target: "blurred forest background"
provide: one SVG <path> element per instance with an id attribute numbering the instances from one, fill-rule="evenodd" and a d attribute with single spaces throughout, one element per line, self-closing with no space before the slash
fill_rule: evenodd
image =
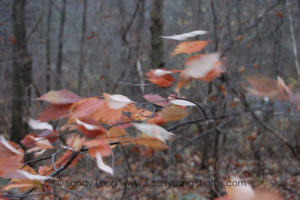
<path id="1" fill-rule="evenodd" d="M 195 30 L 206 30 L 210 33 L 197 39 L 212 41 L 204 52 L 221 51 L 229 76 L 236 85 L 243 84 L 242 76 L 255 75 L 265 75 L 275 79 L 279 75 L 297 91 L 299 87 L 300 66 L 299 62 L 300 34 L 300 1 L 295 0 L 127 0 L 0 0 L 0 132 L 9 136 L 15 141 L 29 131 L 26 122 L 29 116 L 36 118 L 45 105 L 31 100 L 51 90 L 58 89 L 68 89 L 84 97 L 101 95 L 103 91 L 113 94 L 123 94 L 138 102 L 142 101 L 143 94 L 157 93 L 165 97 L 174 93 L 174 87 L 161 89 L 145 81 L 144 90 L 139 84 L 144 80 L 146 72 L 154 68 L 183 68 L 185 54 L 171 57 L 170 53 L 178 42 L 171 40 L 163 40 L 158 36 L 178 34 Z M 178 135 L 171 143 L 169 153 L 160 152 L 148 157 L 133 150 L 125 149 L 120 152 L 124 166 L 120 165 L 120 177 L 180 177 L 184 178 L 203 177 L 208 180 L 225 178 L 232 173 L 248 178 L 253 185 L 273 186 L 288 199 L 299 199 L 300 172 L 299 161 L 279 139 L 270 134 L 244 111 L 235 95 L 228 95 L 218 99 L 220 80 L 212 84 L 194 82 L 182 91 L 183 95 L 202 104 L 213 113 L 221 113 L 225 105 L 229 117 L 221 122 L 217 131 L 203 122 L 177 127 L 173 124 L 168 126 Z M 292 105 L 276 102 L 264 101 L 249 96 L 250 105 L 261 118 L 285 137 L 292 146 L 296 154 L 300 155 L 300 115 Z M 128 198 L 132 195 L 144 194 L 149 198 L 160 198 L 162 188 L 126 188 L 114 193 L 107 191 L 114 189 L 108 187 L 100 193 L 103 197 Z M 174 187 L 163 191 L 164 196 L 184 196 L 187 191 L 174 191 Z M 208 194 L 211 188 L 200 188 L 189 191 L 198 194 Z M 181 123 L 188 122 L 198 118 L 196 111 Z M 93 177 L 88 170 L 77 173 L 84 177 Z M 88 163 L 84 163 L 78 168 L 79 172 Z M 95 175 L 100 178 L 105 175 Z M 139 64 L 142 70 L 138 70 Z"/>

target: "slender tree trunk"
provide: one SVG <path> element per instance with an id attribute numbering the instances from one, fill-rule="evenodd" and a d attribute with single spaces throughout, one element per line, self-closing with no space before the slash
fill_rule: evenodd
<path id="1" fill-rule="evenodd" d="M 288 0 L 286 0 L 286 5 L 288 13 L 288 15 L 290 26 L 291 37 L 293 46 L 293 52 L 295 59 L 295 65 L 296 71 L 298 75 L 299 77 L 300 75 L 300 67 L 298 59 L 297 47 L 297 43 L 296 42 L 294 30 L 293 19 L 290 7 L 290 1 Z"/>
<path id="2" fill-rule="evenodd" d="M 51 66 L 50 68 L 51 62 L 51 41 L 50 36 L 51 32 L 51 28 L 52 10 L 52 5 L 51 0 L 48 0 L 48 4 L 47 21 L 46 39 L 46 91 L 49 91 L 51 86 L 51 75 L 50 77 L 51 71 Z"/>
<path id="3" fill-rule="evenodd" d="M 154 0 L 152 1 L 151 18 L 151 25 L 150 29 L 151 35 L 151 47 L 152 47 L 150 60 L 151 58 L 151 66 L 152 68 L 156 68 L 163 67 L 163 42 L 161 37 L 163 28 L 163 1 L 161 0 Z"/>
<path id="4" fill-rule="evenodd" d="M 84 66 L 84 46 L 86 30 L 86 18 L 87 4 L 87 0 L 84 0 L 83 10 L 82 21 L 82 30 L 81 34 L 80 49 L 80 53 L 78 75 L 78 92 L 80 95 L 81 91 L 82 83 L 82 79 L 84 72 L 83 70 Z"/>
<path id="5" fill-rule="evenodd" d="M 27 51 L 26 37 L 25 18 L 25 0 L 14 0 L 12 8 L 12 15 L 13 33 L 17 41 L 13 45 L 13 56 L 12 79 L 12 115 L 11 140 L 15 142 L 19 142 L 23 136 L 26 129 L 23 120 L 24 113 L 29 114 L 29 109 L 24 110 L 24 106 L 25 102 L 27 96 L 29 100 L 31 91 L 30 92 L 31 78 L 31 55 Z M 27 95 L 26 94 L 26 88 L 27 90 Z"/>
<path id="6" fill-rule="evenodd" d="M 60 89 L 62 86 L 61 82 L 62 76 L 62 71 L 63 53 L 63 45 L 64 27 L 65 22 L 66 4 L 67 0 L 62 0 L 63 6 L 62 4 L 61 18 L 59 32 L 58 40 L 59 42 L 58 47 L 58 51 L 56 67 L 56 89 Z"/>

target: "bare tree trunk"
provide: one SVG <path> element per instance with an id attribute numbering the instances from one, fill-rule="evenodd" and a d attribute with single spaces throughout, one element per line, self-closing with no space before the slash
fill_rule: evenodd
<path id="1" fill-rule="evenodd" d="M 62 75 L 62 71 L 63 53 L 63 44 L 64 26 L 65 22 L 66 4 L 67 0 L 62 0 L 63 4 L 62 6 L 61 17 L 59 33 L 58 40 L 59 42 L 58 47 L 58 51 L 56 67 L 56 89 L 60 89 L 62 85 L 61 82 Z"/>
<path id="2" fill-rule="evenodd" d="M 163 43 L 162 38 L 159 37 L 162 35 L 163 25 L 163 1 L 161 0 L 154 0 L 152 1 L 151 18 L 151 25 L 150 29 L 151 35 L 151 47 L 152 47 L 150 60 L 151 58 L 151 66 L 152 68 L 156 68 L 163 67 Z"/>
<path id="3" fill-rule="evenodd" d="M 87 4 L 87 0 L 84 0 L 83 10 L 82 21 L 82 30 L 81 34 L 80 49 L 79 67 L 78 72 L 78 92 L 80 95 L 82 84 L 82 77 L 84 73 L 83 74 L 84 60 L 84 44 L 85 40 L 86 26 L 86 18 Z"/>
<path id="4" fill-rule="evenodd" d="M 15 142 L 19 142 L 23 136 L 26 130 L 25 125 L 23 122 L 23 117 L 24 113 L 29 114 L 29 108 L 27 107 L 28 110 L 24 112 L 24 107 L 26 95 L 26 88 L 28 93 L 28 100 L 30 99 L 30 95 L 31 75 L 31 55 L 27 51 L 26 37 L 25 18 L 25 0 L 14 0 L 13 3 L 12 10 L 13 31 L 16 41 L 13 45 L 13 52 L 12 83 L 12 115 L 11 140 Z"/>
<path id="5" fill-rule="evenodd" d="M 51 71 L 51 66 L 50 68 L 51 62 L 51 41 L 50 36 L 51 32 L 51 28 L 52 10 L 52 5 L 51 0 L 48 0 L 48 5 L 47 22 L 46 39 L 46 91 L 49 91 L 51 86 L 51 75 L 50 77 Z"/>
<path id="6" fill-rule="evenodd" d="M 288 0 L 286 0 L 286 5 L 288 13 L 289 20 L 290 26 L 291 37 L 293 46 L 293 51 L 295 59 L 295 65 L 298 76 L 300 76 L 300 69 L 297 53 L 297 45 L 296 43 L 294 30 L 293 19 L 290 7 L 290 1 Z"/>

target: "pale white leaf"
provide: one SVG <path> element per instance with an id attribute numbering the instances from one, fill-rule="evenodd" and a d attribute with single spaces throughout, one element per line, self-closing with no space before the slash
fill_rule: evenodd
<path id="1" fill-rule="evenodd" d="M 193 57 L 188 60 L 185 64 L 186 68 L 182 71 L 182 75 L 187 78 L 202 78 L 206 76 L 214 67 L 214 65 L 218 62 L 220 57 L 220 53 L 213 53 L 209 54 L 206 54 Z"/>
<path id="2" fill-rule="evenodd" d="M 90 130 L 97 130 L 100 128 L 97 126 L 86 123 L 83 122 L 78 119 L 76 119 L 76 123 L 85 127 L 85 129 Z"/>
<path id="3" fill-rule="evenodd" d="M 185 100 L 178 99 L 177 99 L 170 100 L 171 103 L 176 105 L 185 106 L 197 106 L 195 104 L 189 101 Z"/>
<path id="4" fill-rule="evenodd" d="M 96 152 L 96 159 L 98 168 L 112 175 L 113 175 L 113 169 L 109 166 L 104 163 L 101 155 L 99 152 Z"/>
<path id="5" fill-rule="evenodd" d="M 19 155 L 21 155 L 23 154 L 19 151 L 8 142 L 3 136 L 4 135 L 0 135 L 0 143 L 1 143 L 8 149 L 12 152 Z"/>
<path id="6" fill-rule="evenodd" d="M 118 94 L 112 95 L 108 95 L 110 94 L 106 95 L 105 96 L 105 100 L 107 101 L 108 105 L 109 108 L 117 110 L 122 108 L 126 106 L 131 103 L 135 103 L 127 97 L 123 95 Z"/>
<path id="7" fill-rule="evenodd" d="M 28 123 L 31 128 L 35 130 L 49 130 L 53 131 L 53 128 L 51 124 L 50 126 L 50 124 L 46 122 L 42 122 L 38 120 L 30 119 Z"/>
<path id="8" fill-rule="evenodd" d="M 194 31 L 186 33 L 176 35 L 168 36 L 160 36 L 163 38 L 168 39 L 179 40 L 183 40 L 187 39 L 191 37 L 194 37 L 198 35 L 204 35 L 208 33 L 207 31 L 201 30 L 198 30 Z"/>
<path id="9" fill-rule="evenodd" d="M 36 180 L 45 181 L 43 180 L 53 179 L 53 177 L 48 176 L 44 176 L 32 174 L 26 171 L 22 170 L 17 170 L 17 173 L 21 175 L 24 178 L 22 179 Z"/>
<path id="10" fill-rule="evenodd" d="M 143 133 L 151 137 L 155 137 L 159 139 L 164 142 L 165 142 L 165 140 L 170 138 L 172 136 L 176 136 L 173 133 L 169 132 L 163 128 L 157 125 L 152 124 L 140 123 L 133 123 L 134 126 Z"/>

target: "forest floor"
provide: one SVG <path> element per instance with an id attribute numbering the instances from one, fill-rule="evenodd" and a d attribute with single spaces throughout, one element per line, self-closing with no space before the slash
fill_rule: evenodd
<path id="1" fill-rule="evenodd" d="M 187 148 L 185 151 L 177 155 L 173 164 L 169 167 L 165 167 L 164 159 L 160 158 L 163 154 L 159 153 L 143 152 L 133 153 L 125 159 L 122 155 L 115 155 L 115 175 L 111 176 L 99 170 L 94 162 L 90 160 L 78 163 L 77 166 L 63 173 L 59 178 L 62 181 L 56 185 L 56 192 L 71 199 L 76 199 L 76 195 L 80 195 L 80 199 L 157 199 L 180 200 L 197 200 L 212 199 L 212 194 L 216 195 L 216 186 L 214 189 L 210 184 L 210 180 L 214 178 L 214 168 L 215 164 L 213 158 L 208 161 L 209 166 L 205 169 L 201 169 L 200 165 L 201 161 L 201 154 L 193 150 Z M 254 188 L 262 188 L 266 190 L 275 191 L 279 192 L 285 199 L 300 200 L 300 174 L 287 173 L 287 169 L 282 166 L 297 166 L 298 163 L 285 159 L 278 160 L 266 159 L 258 165 L 256 160 L 244 160 L 240 158 L 237 162 L 228 157 L 223 157 L 220 162 L 220 182 L 224 181 L 229 178 L 231 174 L 235 174 L 245 180 Z M 217 194 L 224 195 L 225 191 L 222 186 Z M 111 160 L 106 160 L 107 164 L 111 165 Z M 155 178 L 156 182 L 152 181 Z"/>

